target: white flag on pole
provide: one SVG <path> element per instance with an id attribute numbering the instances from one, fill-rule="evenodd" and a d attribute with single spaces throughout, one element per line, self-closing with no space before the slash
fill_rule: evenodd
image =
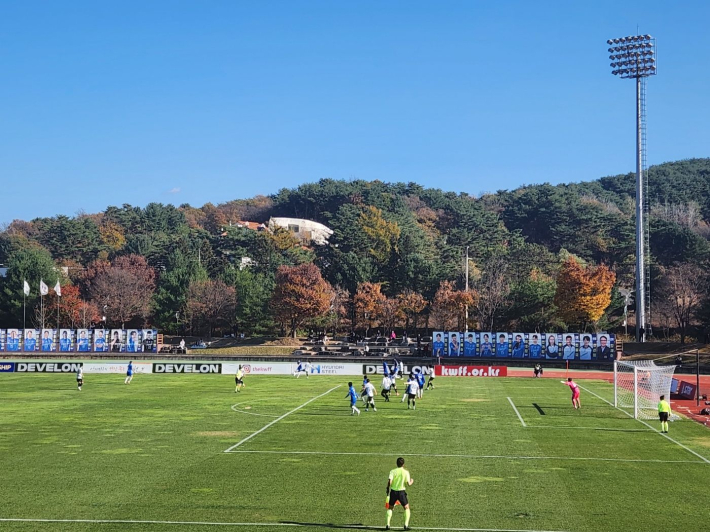
<path id="1" fill-rule="evenodd" d="M 29 296 L 30 294 L 30 286 L 29 284 L 25 279 L 24 284 L 23 291 L 26 296 Z"/>
<path id="2" fill-rule="evenodd" d="M 53 289 L 57 295 L 57 296 L 61 296 L 61 288 L 59 279 Z"/>
<path id="3" fill-rule="evenodd" d="M 47 295 L 49 290 L 48 286 L 44 282 L 42 279 L 40 282 L 40 294 L 43 296 Z"/>

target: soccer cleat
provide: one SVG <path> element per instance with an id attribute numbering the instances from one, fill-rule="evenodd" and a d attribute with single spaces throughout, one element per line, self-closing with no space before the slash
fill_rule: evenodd
<path id="1" fill-rule="evenodd" d="M 411 530 L 412 529 L 408 526 L 404 526 L 404 530 L 407 531 Z"/>
<path id="2" fill-rule="evenodd" d="M 390 530 L 390 526 L 388 525 L 386 525 L 385 530 Z"/>
<path id="3" fill-rule="evenodd" d="M 376 412 L 377 411 L 376 408 L 373 407 L 373 411 Z"/>

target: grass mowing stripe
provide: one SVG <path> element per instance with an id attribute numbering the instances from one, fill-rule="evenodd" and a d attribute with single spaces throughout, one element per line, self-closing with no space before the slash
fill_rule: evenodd
<path id="1" fill-rule="evenodd" d="M 569 426 L 561 425 L 557 426 L 553 425 L 528 425 L 528 428 L 559 429 L 570 429 L 593 430 L 598 431 L 621 432 L 639 432 L 644 433 L 653 432 L 652 430 L 646 429 L 624 429 L 604 427 L 596 427 L 574 426 Z"/>
<path id="2" fill-rule="evenodd" d="M 332 456 L 374 456 L 378 457 L 393 456 L 431 458 L 445 458 L 507 460 L 533 460 L 588 461 L 635 463 L 666 463 L 699 464 L 703 463 L 696 460 L 672 460 L 650 459 L 636 459 L 585 457 L 539 456 L 495 455 L 442 454 L 406 453 L 386 453 L 367 452 L 291 451 L 269 450 L 236 450 L 227 452 L 234 454 L 264 454 L 287 455 L 309 455 Z"/>
<path id="3" fill-rule="evenodd" d="M 644 421 L 640 419 L 635 419 L 653 431 L 657 433 L 699 458 L 705 463 L 710 464 L 710 460 L 692 450 L 686 446 L 670 437 L 666 434 L 659 431 Z M 592 391 L 581 386 L 579 387 L 613 407 L 623 412 L 628 416 L 634 418 L 631 414 L 627 412 L 622 409 L 615 406 L 610 402 Z"/>
<path id="4" fill-rule="evenodd" d="M 519 412 L 512 400 L 511 397 L 507 397 L 507 398 L 515 412 L 521 423 L 523 427 L 527 427 L 526 423 L 525 422 Z"/>
<path id="5" fill-rule="evenodd" d="M 332 388 L 326 392 L 315 397 L 309 400 L 301 405 L 279 417 L 273 421 L 269 423 L 257 431 L 248 436 L 226 450 L 223 452 L 229 452 L 243 444 L 267 429 L 284 418 L 306 406 L 312 402 L 328 394 L 342 386 L 342 384 Z"/>
<path id="6" fill-rule="evenodd" d="M 97 524 L 146 524 L 169 525 L 202 526 L 227 526 L 282 527 L 297 527 L 330 528 L 380 530 L 385 527 L 359 524 L 347 524 L 337 525 L 330 523 L 299 523 L 293 522 L 259 523 L 213 522 L 185 521 L 143 520 L 73 519 L 40 519 L 18 518 L 0 518 L 0 522 L 58 523 Z M 554 531 L 544 530 L 516 529 L 474 528 L 417 527 L 411 527 L 412 530 L 427 530 L 451 532 L 566 532 L 561 530 Z"/>

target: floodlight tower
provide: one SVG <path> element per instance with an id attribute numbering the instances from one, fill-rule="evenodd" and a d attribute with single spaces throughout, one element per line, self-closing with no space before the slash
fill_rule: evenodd
<path id="1" fill-rule="evenodd" d="M 645 341 L 646 325 L 646 311 L 650 306 L 650 301 L 647 302 L 645 253 L 648 246 L 646 239 L 647 234 L 644 223 L 644 171 L 646 164 L 646 140 L 645 135 L 646 113 L 645 94 L 646 78 L 657 73 L 656 58 L 656 41 L 651 35 L 637 35 L 626 37 L 610 39 L 607 42 L 611 60 L 612 74 L 624 79 L 636 79 L 636 85 L 636 276 L 636 338 L 639 343 Z"/>

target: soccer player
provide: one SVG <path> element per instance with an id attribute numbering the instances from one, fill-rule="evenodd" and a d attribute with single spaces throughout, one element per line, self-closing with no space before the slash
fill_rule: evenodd
<path id="1" fill-rule="evenodd" d="M 79 365 L 79 369 L 77 370 L 76 377 L 78 389 L 78 391 L 82 391 L 83 381 L 83 367 Z"/>
<path id="2" fill-rule="evenodd" d="M 127 369 L 126 378 L 124 382 L 124 384 L 130 384 L 133 376 L 133 366 L 132 361 L 129 361 Z"/>
<path id="3" fill-rule="evenodd" d="M 416 400 L 419 388 L 417 381 L 414 376 L 410 376 L 409 380 L 407 384 L 407 393 L 406 393 L 408 409 L 410 409 L 410 403 L 411 405 L 411 409 L 416 409 Z"/>
<path id="4" fill-rule="evenodd" d="M 565 338 L 565 344 L 563 347 L 563 359 L 567 360 L 571 360 L 575 359 L 575 347 L 572 343 L 572 336 L 568 335 Z"/>
<path id="5" fill-rule="evenodd" d="M 534 367 L 534 376 L 537 378 L 541 377 L 543 375 L 543 371 L 542 367 L 540 363 L 536 363 Z"/>
<path id="6" fill-rule="evenodd" d="M 301 374 L 305 374 L 308 379 L 311 366 L 312 365 L 308 362 L 307 361 L 304 365 L 299 359 L 298 364 L 296 370 L 294 373 L 294 377 L 299 378 Z"/>
<path id="7" fill-rule="evenodd" d="M 237 371 L 235 375 L 235 392 L 240 392 L 241 389 L 244 385 L 243 381 L 243 377 L 244 373 L 240 364 Z"/>
<path id="8" fill-rule="evenodd" d="M 415 374 L 415 378 L 417 382 L 418 388 L 417 394 L 419 399 L 423 398 L 423 394 L 425 382 L 425 377 L 422 371 L 420 370 Z"/>
<path id="9" fill-rule="evenodd" d="M 153 352 L 155 345 L 155 340 L 153 336 L 153 330 L 144 330 L 143 348 L 143 352 Z"/>
<path id="10" fill-rule="evenodd" d="M 377 411 L 375 406 L 374 399 L 376 392 L 374 385 L 371 383 L 369 378 L 368 378 L 363 388 L 363 397 L 366 397 L 366 406 L 365 411 L 369 411 L 369 407 L 372 406 L 374 412 Z"/>
<path id="11" fill-rule="evenodd" d="M 496 357 L 509 357 L 509 347 L 507 338 L 505 334 L 500 334 L 498 341 L 496 344 Z"/>
<path id="12" fill-rule="evenodd" d="M 468 333 L 465 339 L 464 344 L 464 356 L 476 356 L 476 345 L 473 333 Z"/>
<path id="13" fill-rule="evenodd" d="M 493 357 L 493 346 L 489 339 L 490 338 L 488 334 L 483 334 L 483 340 L 481 344 L 481 357 Z"/>
<path id="14" fill-rule="evenodd" d="M 348 382 L 348 392 L 345 397 L 350 399 L 351 415 L 356 415 L 354 414 L 360 415 L 360 410 L 356 407 L 358 395 L 353 386 L 353 382 Z"/>
<path id="15" fill-rule="evenodd" d="M 384 375 L 382 382 L 382 387 L 381 394 L 386 402 L 390 402 L 390 394 L 392 382 L 388 375 Z"/>
<path id="16" fill-rule="evenodd" d="M 435 371 L 433 367 L 429 369 L 429 377 L 426 388 L 427 390 L 435 388 L 434 387 Z"/>
<path id="17" fill-rule="evenodd" d="M 404 458 L 400 457 L 396 460 L 397 468 L 390 471 L 387 484 L 386 493 L 389 498 L 386 502 L 385 506 L 387 511 L 386 514 L 387 519 L 386 530 L 390 529 L 392 515 L 394 506 L 399 504 L 405 509 L 405 517 L 404 530 L 409 530 L 410 510 L 405 487 L 413 485 L 413 481 L 408 470 L 403 467 L 405 462 Z"/>
<path id="18" fill-rule="evenodd" d="M 572 394 L 572 403 L 575 409 L 581 408 L 580 399 L 579 400 L 580 395 L 579 386 L 575 383 L 571 377 L 564 381 L 559 381 L 562 383 L 570 387 Z"/>
<path id="19" fill-rule="evenodd" d="M 658 406 L 659 417 L 661 424 L 661 433 L 668 433 L 668 422 L 671 412 L 671 408 L 669 403 L 665 400 L 665 396 L 661 394 Z"/>

